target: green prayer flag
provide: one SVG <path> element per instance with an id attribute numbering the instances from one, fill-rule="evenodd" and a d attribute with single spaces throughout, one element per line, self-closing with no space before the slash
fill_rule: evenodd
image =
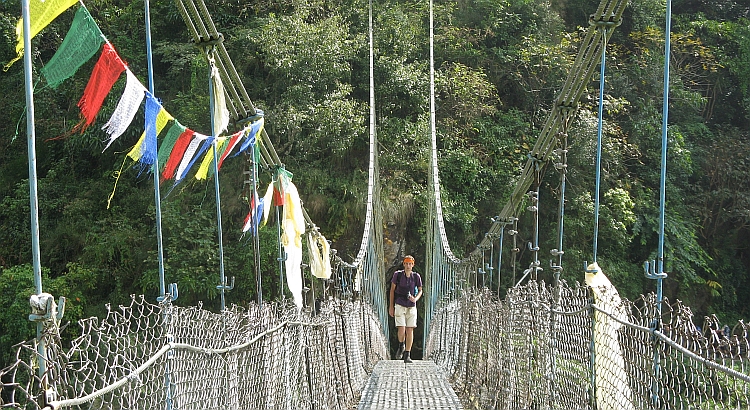
<path id="1" fill-rule="evenodd" d="M 167 132 L 158 151 L 158 160 L 161 172 L 163 171 L 176 142 L 180 135 L 187 129 L 176 120 Z"/>
<path id="2" fill-rule="evenodd" d="M 99 50 L 104 42 L 104 37 L 99 28 L 85 7 L 81 6 L 77 11 L 70 29 L 58 50 L 52 58 L 41 70 L 50 87 L 55 88 L 65 80 L 70 77 Z"/>

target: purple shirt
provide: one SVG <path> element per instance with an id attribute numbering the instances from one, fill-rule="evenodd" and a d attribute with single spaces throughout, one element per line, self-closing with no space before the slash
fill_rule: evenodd
<path id="1" fill-rule="evenodd" d="M 405 307 L 412 307 L 416 306 L 416 302 L 411 302 L 408 298 L 409 292 L 413 296 L 415 296 L 415 287 L 419 288 L 423 286 L 421 277 L 417 272 L 412 271 L 410 276 L 407 276 L 403 270 L 395 271 L 390 282 L 396 285 L 395 293 L 394 295 L 395 303 Z"/>

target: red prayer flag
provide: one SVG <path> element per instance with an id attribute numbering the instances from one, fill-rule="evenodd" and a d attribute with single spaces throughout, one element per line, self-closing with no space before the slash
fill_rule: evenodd
<path id="1" fill-rule="evenodd" d="M 79 131 L 82 133 L 93 123 L 106 97 L 117 80 L 126 67 L 124 63 L 119 56 L 110 43 L 105 43 L 103 47 L 102 52 L 92 72 L 91 76 L 82 96 L 78 103 L 83 118 L 74 128 L 71 132 Z"/>
<path id="2" fill-rule="evenodd" d="M 219 162 L 216 166 L 220 169 L 224 161 L 228 156 L 234 148 L 239 140 L 243 133 L 244 132 L 240 131 L 231 136 L 226 148 L 220 158 Z"/>
<path id="3" fill-rule="evenodd" d="M 185 152 L 191 141 L 195 132 L 187 128 L 178 138 L 169 157 L 162 173 L 161 180 L 162 182 L 169 179 L 173 178 L 176 169 L 180 163 L 183 157 Z"/>

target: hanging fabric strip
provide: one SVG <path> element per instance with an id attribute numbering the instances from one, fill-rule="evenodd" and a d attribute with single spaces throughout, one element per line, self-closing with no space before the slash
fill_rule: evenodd
<path id="1" fill-rule="evenodd" d="M 146 165 L 154 164 L 157 154 L 157 136 L 170 120 L 174 119 L 161 105 L 159 101 L 150 92 L 146 92 L 145 126 L 145 130 L 138 142 L 128 154 L 134 161 L 138 161 Z"/>
<path id="2" fill-rule="evenodd" d="M 115 82 L 126 67 L 124 63 L 114 49 L 111 44 L 107 43 L 103 46 L 101 55 L 94 68 L 83 95 L 79 101 L 77 106 L 81 109 L 82 120 L 75 126 L 71 132 L 75 132 L 79 131 L 82 133 L 93 123 L 105 99 Z"/>
<path id="3" fill-rule="evenodd" d="M 160 166 L 160 171 L 165 170 L 167 162 L 179 138 L 187 129 L 175 119 L 172 125 L 168 130 L 158 150 L 158 162 Z"/>
<path id="4" fill-rule="evenodd" d="M 315 231 L 307 235 L 308 251 L 311 273 L 316 277 L 322 279 L 330 279 L 331 273 L 330 256 L 329 258 L 330 247 L 324 236 Z"/>
<path id="5" fill-rule="evenodd" d="M 287 277 L 287 285 L 293 296 L 295 303 L 300 310 L 302 307 L 302 274 L 301 270 L 302 254 L 302 245 L 301 236 L 305 231 L 305 223 L 298 191 L 293 183 L 290 180 L 287 184 L 284 196 L 284 205 L 281 241 L 287 255 L 287 259 L 285 262 Z"/>
<path id="6" fill-rule="evenodd" d="M 214 102 L 213 107 L 214 113 L 214 123 L 213 136 L 216 137 L 222 134 L 227 129 L 230 118 L 230 114 L 227 106 L 224 88 L 218 69 L 215 65 L 213 59 L 210 60 L 211 68 L 211 79 L 213 83 L 213 88 Z"/>
<path id="7" fill-rule="evenodd" d="M 283 168 L 278 168 L 276 171 L 276 175 L 274 187 L 277 192 L 281 198 L 283 198 L 289 185 L 290 185 L 293 177 L 293 174 L 289 171 Z M 278 198 L 274 200 L 276 201 L 277 205 L 281 205 Z"/>
<path id="8" fill-rule="evenodd" d="M 214 157 L 214 150 L 210 148 L 204 157 L 198 170 L 196 173 L 195 178 L 198 180 L 203 180 L 207 179 L 209 167 L 212 165 Z M 215 139 L 216 143 L 216 150 L 218 154 L 222 148 L 227 141 L 227 137 L 220 137 Z"/>
<path id="9" fill-rule="evenodd" d="M 54 89 L 71 76 L 85 63 L 91 59 L 101 47 L 105 40 L 103 35 L 86 8 L 82 5 L 77 11 L 71 26 L 62 43 L 53 57 L 40 71 L 45 78 L 49 86 Z"/>
<path id="10" fill-rule="evenodd" d="M 175 179 L 175 183 L 181 182 L 192 167 L 195 162 L 211 145 L 213 141 L 213 137 L 206 136 L 195 132 L 194 138 L 191 142 L 179 166 Z M 203 143 L 198 151 L 198 146 L 202 141 Z"/>
<path id="11" fill-rule="evenodd" d="M 264 118 L 262 117 L 257 121 L 252 123 L 245 139 L 239 149 L 236 155 L 238 155 L 248 149 L 251 145 L 256 144 L 257 136 L 264 128 Z"/>
<path id="12" fill-rule="evenodd" d="M 219 171 L 224 161 L 229 155 L 236 145 L 237 145 L 245 131 L 244 130 L 236 133 L 231 136 L 229 142 L 226 146 L 226 148 L 220 156 L 220 159 L 218 165 Z"/>
<path id="13" fill-rule="evenodd" d="M 254 207 L 254 198 L 255 197 L 251 198 L 250 210 L 246 218 L 243 227 L 243 232 L 251 231 L 251 235 L 256 235 L 258 227 L 264 214 L 265 210 L 265 203 L 264 198 L 258 198 L 258 205 Z"/>
<path id="14" fill-rule="evenodd" d="M 274 193 L 274 184 L 272 181 L 268 186 L 263 198 L 264 204 L 266 204 L 263 215 L 263 226 L 265 226 L 267 222 L 270 213 L 270 209 L 274 206 L 276 206 L 273 202 L 272 204 Z"/>
<path id="15" fill-rule="evenodd" d="M 32 38 L 53 21 L 58 16 L 73 5 L 79 1 L 77 0 L 29 0 L 30 38 Z M 21 58 L 23 54 L 24 43 L 23 22 L 22 18 L 17 21 L 16 28 L 17 41 L 16 50 L 17 56 L 4 67 L 4 71 L 7 71 L 13 63 Z"/>
<path id="16" fill-rule="evenodd" d="M 194 136 L 195 132 L 189 129 L 186 129 L 179 137 L 173 148 L 165 165 L 164 170 L 162 173 L 161 181 L 173 178 L 174 174 Z"/>
<path id="17" fill-rule="evenodd" d="M 125 132 L 133 120 L 146 94 L 147 90 L 129 69 L 126 69 L 126 73 L 127 81 L 125 89 L 117 105 L 108 122 L 102 128 L 109 136 L 108 142 L 102 152 L 106 150 L 111 144 Z"/>

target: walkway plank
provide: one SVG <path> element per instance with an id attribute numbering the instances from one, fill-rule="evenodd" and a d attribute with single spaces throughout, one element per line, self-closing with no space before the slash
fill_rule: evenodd
<path id="1" fill-rule="evenodd" d="M 376 364 L 362 394 L 357 410 L 399 410 L 404 409 L 415 410 L 419 409 L 440 410 L 461 410 L 461 405 L 459 399 L 442 373 L 432 360 L 416 360 L 410 364 L 406 364 L 399 360 L 382 360 Z"/>

